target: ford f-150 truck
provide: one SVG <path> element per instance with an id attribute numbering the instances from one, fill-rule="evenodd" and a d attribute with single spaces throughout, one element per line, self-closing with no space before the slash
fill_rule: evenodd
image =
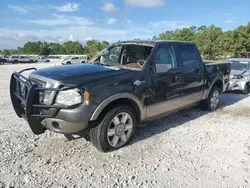
<path id="1" fill-rule="evenodd" d="M 37 70 L 33 68 L 13 73 L 10 82 L 10 93 L 13 106 L 17 115 L 21 118 L 25 118 L 34 134 L 41 134 L 48 130 L 67 135 L 88 132 L 90 140 L 97 149 L 104 152 L 121 148 L 130 142 L 135 132 L 137 126 L 140 122 L 151 121 L 182 109 L 198 104 L 211 112 L 219 106 L 219 94 L 225 91 L 228 87 L 230 71 L 230 63 L 204 64 L 196 45 L 192 43 L 173 41 L 149 41 L 128 41 L 118 42 L 110 46 L 99 53 L 86 64 L 58 66 Z M 22 73 L 28 70 L 33 70 L 27 79 Z"/>

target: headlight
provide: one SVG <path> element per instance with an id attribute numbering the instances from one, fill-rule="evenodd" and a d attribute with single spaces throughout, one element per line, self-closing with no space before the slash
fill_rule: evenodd
<path id="1" fill-rule="evenodd" d="M 82 101 L 83 103 L 83 98 L 79 89 L 69 89 L 71 90 L 60 91 L 57 96 L 56 99 L 56 103 L 69 106 L 81 103 Z"/>
<path id="2" fill-rule="evenodd" d="M 52 96 L 51 95 L 53 91 L 49 91 L 45 90 L 46 91 L 40 91 L 39 94 L 39 103 L 42 104 L 51 104 L 52 100 Z M 47 83 L 45 87 L 46 88 L 53 88 L 53 84 Z"/>

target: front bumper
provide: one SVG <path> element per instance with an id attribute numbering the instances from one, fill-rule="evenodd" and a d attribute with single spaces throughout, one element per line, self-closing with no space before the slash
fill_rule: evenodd
<path id="1" fill-rule="evenodd" d="M 244 90 L 244 85 L 242 88 L 242 86 L 239 82 L 235 81 L 231 81 L 229 82 L 228 91 L 240 91 Z"/>
<path id="2" fill-rule="evenodd" d="M 77 133 L 87 128 L 89 123 L 88 119 L 89 113 L 89 105 L 84 103 L 75 106 L 51 105 L 39 104 L 39 91 L 52 90 L 57 92 L 70 89 L 76 88 L 78 86 L 67 86 L 62 89 L 54 88 L 45 88 L 38 84 L 31 81 L 22 75 L 21 73 L 28 70 L 37 70 L 34 68 L 30 69 L 26 69 L 18 73 L 14 72 L 11 77 L 10 86 L 10 94 L 13 107 L 18 117 L 23 118 L 27 121 L 30 127 L 34 134 L 40 134 L 44 133 L 46 129 L 56 132 L 61 133 Z"/>
<path id="3" fill-rule="evenodd" d="M 52 118 L 47 118 L 43 120 L 42 124 L 45 124 L 45 127 L 50 130 L 54 132 L 67 134 L 71 134 L 78 133 L 87 128 L 89 123 L 87 122 L 89 121 L 77 122 L 69 122 L 64 120 Z"/>

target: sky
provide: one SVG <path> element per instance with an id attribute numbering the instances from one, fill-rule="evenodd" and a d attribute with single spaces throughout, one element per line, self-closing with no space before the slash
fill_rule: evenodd
<path id="1" fill-rule="evenodd" d="M 144 39 L 148 39 L 152 37 L 168 30 L 173 30 L 185 27 L 207 25 L 213 24 L 225 30 L 231 30 L 241 25 L 246 25 L 250 20 L 250 0 L 71 0 L 1 0 L 0 13 L 0 49 L 9 48 L 15 48 L 29 41 L 38 41 L 57 42 L 62 43 L 69 40 L 76 40 L 83 43 L 87 40 L 95 39 L 98 40 L 105 40 L 109 42 L 115 42 L 119 40 L 129 40 L 137 38 Z"/>

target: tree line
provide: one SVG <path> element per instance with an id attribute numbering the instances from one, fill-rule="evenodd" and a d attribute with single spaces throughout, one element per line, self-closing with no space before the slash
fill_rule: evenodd
<path id="1" fill-rule="evenodd" d="M 209 26 L 203 26 L 199 27 L 193 26 L 189 28 L 178 29 L 174 31 L 167 31 L 157 36 L 154 36 L 153 39 L 166 40 L 176 40 L 192 42 L 196 43 L 201 53 L 205 59 L 214 60 L 222 59 L 230 57 L 247 57 L 247 53 L 250 52 L 250 22 L 245 26 L 240 26 L 233 30 L 223 32 L 222 28 L 213 25 Z"/>
<path id="2" fill-rule="evenodd" d="M 56 43 L 50 43 L 38 41 L 39 42 L 27 42 L 23 47 L 19 47 L 16 49 L 8 49 L 0 50 L 0 54 L 7 56 L 9 55 L 16 54 L 28 54 L 30 55 L 35 54 L 45 56 L 57 54 L 72 54 L 70 55 L 77 54 L 84 54 L 90 56 L 88 57 L 92 57 L 96 54 L 95 53 L 105 48 L 109 45 L 109 43 L 105 41 L 100 42 L 95 40 L 90 40 L 89 42 L 88 40 L 84 46 L 79 42 L 77 41 L 68 41 L 62 44 Z"/>
<path id="3" fill-rule="evenodd" d="M 214 26 L 216 25 L 206 26 L 202 26 L 198 27 L 194 26 L 187 28 L 178 29 L 173 31 L 167 31 L 153 37 L 152 39 L 163 40 L 175 40 L 192 42 L 196 43 L 204 59 L 217 60 L 226 58 L 231 57 L 247 57 L 247 53 L 250 52 L 250 22 L 244 26 L 240 26 L 234 30 L 224 31 L 219 27 Z M 50 43 L 38 41 L 39 42 L 27 42 L 23 47 L 19 47 L 16 49 L 7 50 L 7 49 L 0 51 L 0 54 L 6 55 L 15 54 L 37 54 L 41 55 L 66 54 L 84 54 L 93 57 L 95 53 L 107 47 L 109 43 L 105 41 L 88 40 L 84 46 L 80 42 L 76 41 L 69 41 L 62 44 L 56 43 Z"/>

